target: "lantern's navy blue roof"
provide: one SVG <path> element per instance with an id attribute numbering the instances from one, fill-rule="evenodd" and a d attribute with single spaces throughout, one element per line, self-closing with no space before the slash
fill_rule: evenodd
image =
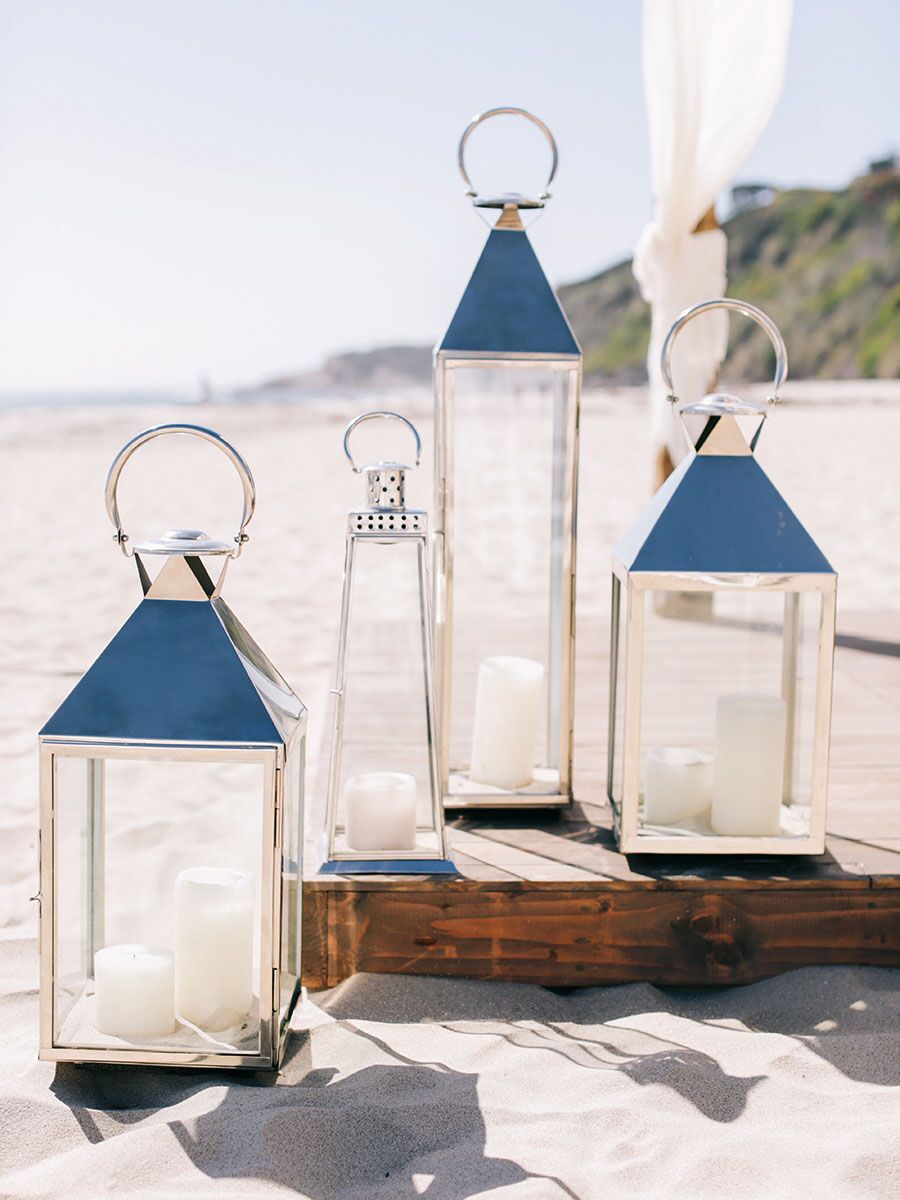
<path id="1" fill-rule="evenodd" d="M 501 354 L 509 353 L 578 356 L 581 351 L 558 300 L 546 277 L 524 230 L 494 229 L 490 234 L 449 327 L 436 350 L 446 352 Z"/>
<path id="2" fill-rule="evenodd" d="M 628 571 L 771 574 L 834 573 L 832 567 L 753 456 L 697 455 L 688 456 L 666 481 L 614 549 L 614 556 Z"/>
<path id="3" fill-rule="evenodd" d="M 285 744 L 306 710 L 270 665 L 221 600 L 199 601 L 145 599 L 41 730 L 41 736 L 119 741 L 228 743 L 272 745 Z"/>

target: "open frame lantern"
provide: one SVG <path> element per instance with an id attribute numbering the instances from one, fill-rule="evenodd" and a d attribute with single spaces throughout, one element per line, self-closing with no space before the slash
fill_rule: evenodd
<path id="1" fill-rule="evenodd" d="M 717 393 L 679 409 L 696 431 L 694 451 L 683 460 L 613 551 L 611 667 L 608 750 L 608 789 L 620 849 L 627 853 L 816 854 L 824 852 L 837 574 L 756 461 L 754 452 L 767 409 L 729 394 Z M 763 312 L 736 299 L 713 299 L 683 312 L 669 331 L 662 350 L 662 374 L 675 405 L 670 356 L 677 333 L 695 317 L 719 309 L 733 310 L 757 322 L 772 339 L 776 358 L 773 404 L 788 373 L 787 353 L 779 330 Z M 690 603 L 699 592 L 712 596 L 712 608 Z"/>
<path id="2" fill-rule="evenodd" d="M 41 1024 L 40 1056 L 43 1060 L 266 1069 L 278 1066 L 292 1009 L 300 992 L 300 930 L 302 827 L 306 710 L 220 596 L 227 564 L 241 553 L 256 500 L 253 479 L 244 458 L 218 434 L 197 426 L 172 423 L 136 435 L 116 456 L 107 478 L 106 503 L 119 547 L 137 566 L 144 599 L 40 732 L 41 792 L 40 880 Z M 116 488 L 123 466 L 140 446 L 167 434 L 192 435 L 221 449 L 237 469 L 243 492 L 243 519 L 234 541 L 217 541 L 196 530 L 177 529 L 131 547 L 120 516 Z"/>
<path id="3" fill-rule="evenodd" d="M 320 872 L 350 874 L 455 874 L 448 855 L 438 768 L 433 660 L 433 638 L 428 560 L 428 512 L 406 506 L 407 463 L 380 459 L 357 467 L 350 446 L 351 435 L 360 425 L 372 421 L 399 421 L 415 440 L 415 467 L 421 460 L 421 440 L 415 425 L 396 412 L 376 411 L 362 414 L 347 425 L 342 448 L 355 473 L 366 475 L 366 507 L 348 512 L 326 817 L 325 859 Z"/>
<path id="4" fill-rule="evenodd" d="M 448 328 L 435 349 L 435 609 L 441 777 L 446 808 L 563 807 L 571 802 L 575 629 L 574 615 L 577 466 L 582 355 L 574 334 L 529 242 L 521 214 L 544 209 L 558 162 L 556 142 L 544 122 L 522 109 L 503 107 L 476 115 L 463 134 L 458 151 L 459 168 L 476 210 L 500 213 Z M 469 136 L 483 121 L 496 116 L 517 116 L 532 122 L 547 138 L 553 160 L 544 190 L 532 198 L 515 193 L 479 195 L 472 186 L 464 161 Z"/>

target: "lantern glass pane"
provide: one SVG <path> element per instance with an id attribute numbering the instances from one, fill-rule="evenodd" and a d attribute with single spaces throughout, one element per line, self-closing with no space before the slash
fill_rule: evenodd
<path id="1" fill-rule="evenodd" d="M 712 592 L 662 590 L 636 594 L 636 603 L 644 603 L 644 641 L 640 724 L 639 836 L 807 837 L 810 831 L 818 638 L 822 598 L 818 593 L 732 589 Z"/>
<path id="2" fill-rule="evenodd" d="M 566 501 L 571 463 L 572 371 L 562 369 L 509 366 L 495 369 L 458 368 L 453 371 L 448 437 L 452 484 L 452 643 L 448 741 L 449 795 L 496 794 L 554 795 L 568 787 L 568 721 L 564 716 L 568 663 L 564 660 L 571 588 L 567 575 L 570 538 Z M 530 660 L 540 665 L 542 676 L 537 685 L 536 719 L 518 719 L 513 711 L 518 699 L 512 694 L 509 724 L 528 745 L 504 746 L 491 734 L 499 758 L 524 758 L 532 782 L 509 782 L 522 773 L 520 763 L 510 772 L 505 762 L 486 762 L 473 740 L 481 663 L 496 657 Z M 523 713 L 529 709 L 526 682 L 520 699 Z M 490 695 L 483 708 L 494 708 L 497 701 Z"/>
<path id="3" fill-rule="evenodd" d="M 284 770 L 281 873 L 281 929 L 279 982 L 280 986 L 279 1008 L 282 1025 L 288 1018 L 301 973 L 300 939 L 301 933 L 302 869 L 302 844 L 303 791 L 305 772 L 305 737 L 301 737 L 288 753 Z"/>
<path id="4" fill-rule="evenodd" d="M 271 967 L 271 953 L 262 949 L 263 826 L 265 767 L 259 762 L 108 758 L 87 759 L 61 754 L 56 756 L 56 846 L 54 926 L 58 932 L 54 980 L 54 1043 L 58 1046 L 112 1050 L 187 1051 L 214 1054 L 260 1054 L 260 993 Z M 95 953 L 111 947 L 139 947 L 136 951 L 119 951 L 95 961 Z M 168 997 L 174 997 L 178 1012 L 167 1029 Z M 189 882 L 175 885 L 181 872 L 200 868 Z"/>
<path id="5" fill-rule="evenodd" d="M 341 759 L 337 785 L 337 802 L 334 853 L 373 856 L 394 851 L 437 853 L 439 849 L 435 826 L 429 753 L 424 646 L 424 595 L 419 573 L 425 562 L 425 540 L 413 539 L 384 543 L 364 538 L 356 540 L 344 676 L 344 709 Z M 414 782 L 378 778 L 385 775 L 411 777 Z"/>
<path id="6" fill-rule="evenodd" d="M 612 585 L 610 679 L 610 724 L 608 744 L 607 782 L 608 794 L 618 805 L 622 801 L 624 772 L 625 686 L 626 640 L 628 589 L 623 587 L 619 579 L 613 575 Z"/>

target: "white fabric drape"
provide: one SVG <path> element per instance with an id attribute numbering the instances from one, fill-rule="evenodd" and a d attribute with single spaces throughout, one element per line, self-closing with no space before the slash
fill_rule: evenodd
<path id="1" fill-rule="evenodd" d="M 641 233 L 635 250 L 633 268 L 643 295 L 653 308 L 648 360 L 654 439 L 677 463 L 687 450 L 681 423 L 672 419 L 659 370 L 660 346 L 671 323 L 684 308 L 702 300 L 725 294 L 727 238 L 722 231 L 691 232 L 749 156 L 769 120 L 782 89 L 794 0 L 643 0 L 643 71 L 650 140 L 654 217 Z M 727 342 L 727 314 L 715 313 L 691 323 L 680 335 L 673 361 L 676 386 L 681 399 L 700 399 L 724 356 Z"/>

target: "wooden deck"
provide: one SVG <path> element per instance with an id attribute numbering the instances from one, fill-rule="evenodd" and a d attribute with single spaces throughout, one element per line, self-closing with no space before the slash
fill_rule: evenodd
<path id="1" fill-rule="evenodd" d="M 519 981 L 565 986 L 644 980 L 660 984 L 739 984 L 800 966 L 825 963 L 900 964 L 900 614 L 853 614 L 838 620 L 827 854 L 810 859 L 623 856 L 616 851 L 604 793 L 605 747 L 597 731 L 605 729 L 607 664 L 605 639 L 596 638 L 579 654 L 576 740 L 575 806 L 563 815 L 517 814 L 453 820 L 450 827 L 451 854 L 461 879 L 311 876 L 304 883 L 304 981 L 310 988 L 330 986 L 358 971 L 396 972 Z M 319 796 L 310 823 L 321 821 Z"/>

